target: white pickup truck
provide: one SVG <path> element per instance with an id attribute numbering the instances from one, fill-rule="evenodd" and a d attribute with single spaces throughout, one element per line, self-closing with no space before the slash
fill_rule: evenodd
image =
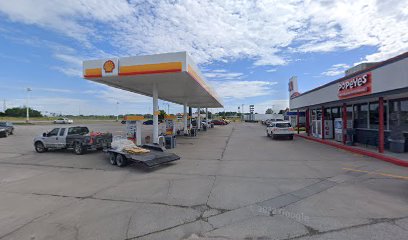
<path id="1" fill-rule="evenodd" d="M 287 137 L 291 140 L 293 139 L 294 131 L 293 127 L 292 127 L 290 122 L 284 121 L 280 121 L 276 122 L 270 122 L 268 126 L 267 125 L 266 133 L 268 137 L 272 137 L 272 139 L 276 139 L 278 137 Z"/>
<path id="2" fill-rule="evenodd" d="M 88 150 L 101 150 L 104 148 L 109 148 L 111 144 L 112 140 L 112 133 L 106 133 L 90 132 L 88 128 L 83 126 L 76 126 L 74 127 L 67 127 L 55 128 L 48 132 L 44 133 L 40 136 L 34 138 L 34 146 L 35 150 L 39 153 L 43 153 L 49 149 L 73 149 L 75 153 L 79 155 L 84 153 Z"/>

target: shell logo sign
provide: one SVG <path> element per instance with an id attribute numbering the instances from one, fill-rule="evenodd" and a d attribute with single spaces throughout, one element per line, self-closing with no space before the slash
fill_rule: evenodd
<path id="1" fill-rule="evenodd" d="M 115 64 L 112 60 L 108 60 L 103 64 L 103 68 L 105 72 L 106 73 L 112 73 L 115 68 Z"/>

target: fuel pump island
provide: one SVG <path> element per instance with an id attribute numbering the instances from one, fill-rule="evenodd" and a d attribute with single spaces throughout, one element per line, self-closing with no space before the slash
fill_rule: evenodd
<path id="1" fill-rule="evenodd" d="M 152 149 L 151 156 L 156 152 L 166 153 L 165 149 L 159 144 L 162 136 L 159 136 L 158 115 L 159 115 L 158 102 L 159 98 L 163 100 L 183 105 L 182 134 L 187 135 L 194 131 L 189 131 L 189 121 L 187 111 L 187 107 L 199 108 L 222 108 L 223 104 L 221 100 L 213 89 L 208 84 L 198 68 L 189 55 L 185 52 L 170 53 L 120 58 L 111 58 L 83 61 L 83 75 L 85 79 L 113 87 L 147 96 L 152 97 L 152 109 L 153 121 L 152 144 L 142 145 L 141 132 L 143 118 L 136 116 L 130 116 L 125 119 L 126 125 L 127 138 L 132 138 L 136 145 Z M 170 116 L 165 119 L 166 125 L 164 141 L 171 148 L 176 146 L 175 135 L 179 129 L 175 129 L 175 118 Z M 122 153 L 110 150 L 111 158 L 116 157 L 121 163 L 121 157 L 134 159 L 132 156 L 126 156 Z M 200 128 L 200 119 L 198 119 L 198 128 Z M 119 165 L 117 159 L 115 164 Z"/>

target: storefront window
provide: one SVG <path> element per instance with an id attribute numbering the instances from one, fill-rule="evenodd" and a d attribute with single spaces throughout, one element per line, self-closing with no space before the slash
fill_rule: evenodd
<path id="1" fill-rule="evenodd" d="M 317 109 L 316 112 L 316 118 L 317 120 L 321 120 L 322 118 L 322 113 L 321 109 Z"/>
<path id="2" fill-rule="evenodd" d="M 369 125 L 370 129 L 378 129 L 379 123 L 379 104 L 377 103 L 370 103 L 369 106 L 370 111 L 369 112 Z"/>
<path id="3" fill-rule="evenodd" d="M 353 112 L 353 107 L 351 106 L 347 106 L 346 108 L 347 114 L 347 118 L 348 120 L 352 120 Z"/>
<path id="4" fill-rule="evenodd" d="M 333 107 L 335 108 L 332 108 L 332 117 L 333 119 L 337 118 L 341 118 L 341 108 L 337 107 Z"/>
<path id="5" fill-rule="evenodd" d="M 390 122 L 390 130 L 398 130 L 407 132 L 408 130 L 408 99 L 403 99 L 405 100 L 396 100 L 390 101 L 390 108 L 389 112 Z"/>
<path id="6" fill-rule="evenodd" d="M 354 128 L 367 128 L 368 126 L 368 105 L 366 104 L 360 104 L 358 105 L 354 105 L 354 119 L 353 124 Z"/>
<path id="7" fill-rule="evenodd" d="M 330 110 L 330 108 L 326 108 L 325 111 L 325 115 L 324 113 L 325 120 L 332 120 L 331 108 Z"/>

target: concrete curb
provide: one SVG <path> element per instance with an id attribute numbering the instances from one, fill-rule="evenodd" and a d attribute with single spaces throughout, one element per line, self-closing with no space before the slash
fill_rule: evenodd
<path id="1" fill-rule="evenodd" d="M 332 146 L 341 149 L 355 153 L 375 158 L 384 161 L 392 163 L 399 166 L 408 167 L 408 161 L 406 161 L 393 157 L 387 156 L 383 154 L 373 152 L 365 150 L 359 149 L 349 146 L 320 139 L 308 136 L 297 134 L 295 134 L 296 136 L 313 141 Z"/>

